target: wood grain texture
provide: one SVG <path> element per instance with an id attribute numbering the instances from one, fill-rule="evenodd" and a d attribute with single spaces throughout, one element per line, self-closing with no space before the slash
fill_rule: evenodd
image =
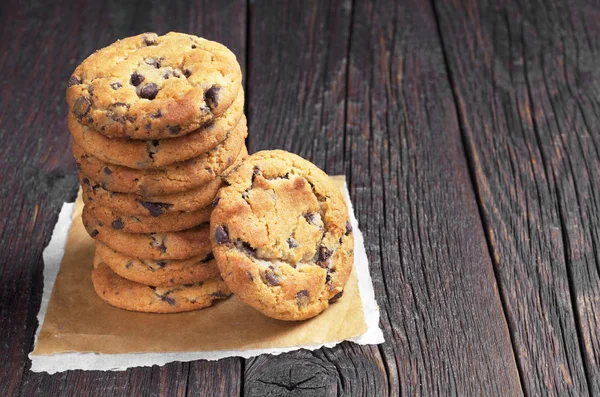
<path id="1" fill-rule="evenodd" d="M 246 361 L 244 389 L 245 395 L 413 395 L 520 395 L 521 389 L 507 329 L 461 143 L 460 131 L 432 11 L 428 2 L 412 1 L 400 6 L 391 1 L 350 3 L 335 6 L 323 1 L 287 8 L 283 14 L 271 11 L 275 5 L 262 1 L 251 4 L 248 91 L 251 150 L 279 147 L 301 154 L 330 173 L 344 172 L 349 178 L 351 194 L 366 242 L 387 341 L 379 350 L 345 344 L 331 350 L 292 353 L 278 357 L 263 357 Z M 345 370 L 334 372 L 331 365 Z"/>
<path id="2" fill-rule="evenodd" d="M 469 155 L 509 323 L 524 388 L 528 395 L 600 395 L 600 286 L 598 253 L 600 218 L 600 161 L 598 147 L 600 140 L 598 50 L 600 7 L 582 2 L 518 2 L 471 1 L 457 2 L 435 0 L 436 7 Z"/>
<path id="3" fill-rule="evenodd" d="M 188 374 L 195 390 L 211 390 L 205 386 L 220 384 L 223 395 L 239 395 L 241 359 L 196 364 L 174 363 L 161 367 L 131 369 L 123 372 L 97 372 L 71 371 L 53 376 L 29 372 L 27 354 L 31 349 L 43 284 L 42 277 L 42 250 L 47 244 L 63 202 L 73 200 L 78 186 L 75 165 L 69 150 L 70 140 L 65 120 L 67 109 L 64 97 L 66 82 L 75 66 L 96 49 L 107 45 L 119 38 L 147 31 L 154 31 L 161 34 L 173 30 L 193 33 L 223 42 L 235 52 L 243 68 L 245 64 L 246 23 L 246 2 L 235 1 L 219 2 L 219 7 L 208 1 L 137 2 L 133 1 L 20 2 L 16 1 L 2 2 L 0 16 L 2 24 L 0 48 L 0 71 L 10 79 L 3 79 L 0 88 L 0 132 L 3 142 L 0 152 L 0 245 L 2 251 L 0 258 L 0 353 L 6 363 L 0 373 L 0 396 L 57 395 L 135 396 L 146 395 L 195 395 L 188 388 Z M 202 376 L 197 375 L 198 368 L 202 368 Z"/>

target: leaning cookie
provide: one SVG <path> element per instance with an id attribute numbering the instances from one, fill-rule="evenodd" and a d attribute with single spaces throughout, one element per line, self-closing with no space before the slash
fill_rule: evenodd
<path id="1" fill-rule="evenodd" d="M 161 195 L 181 192 L 198 187 L 212 181 L 220 174 L 234 163 L 245 145 L 244 141 L 248 130 L 242 129 L 234 132 L 220 145 L 196 158 L 155 169 L 141 170 L 106 163 L 86 152 L 74 142 L 72 150 L 78 167 L 81 173 L 99 183 L 109 191 L 127 193 L 134 193 L 144 195 Z"/>
<path id="2" fill-rule="evenodd" d="M 207 248 L 210 246 L 209 227 L 205 224 L 189 229 L 177 232 L 140 234 L 123 232 L 94 218 L 84 206 L 82 214 L 83 225 L 90 236 L 117 251 L 131 257 L 158 260 L 176 260 L 187 259 L 201 255 L 207 252 Z"/>
<path id="3" fill-rule="evenodd" d="M 234 164 L 210 182 L 197 188 L 178 193 L 163 195 L 152 195 L 142 196 L 134 194 L 111 192 L 102 188 L 102 186 L 89 178 L 80 174 L 80 180 L 83 193 L 83 198 L 86 205 L 93 203 L 110 209 L 116 212 L 137 215 L 157 217 L 167 214 L 183 211 L 196 211 L 211 204 L 222 184 L 222 178 L 230 172 L 248 156 L 245 145 Z"/>
<path id="4" fill-rule="evenodd" d="M 86 210 L 96 219 L 104 224 L 109 225 L 114 229 L 129 233 L 143 233 L 174 232 L 189 229 L 198 225 L 209 222 L 212 207 L 208 206 L 196 211 L 188 212 L 171 212 L 160 217 L 133 215 L 127 215 L 115 212 L 106 207 L 99 206 L 93 202 L 85 206 Z"/>
<path id="5" fill-rule="evenodd" d="M 230 295 L 230 291 L 220 277 L 192 284 L 167 287 L 153 287 L 131 281 L 117 275 L 96 255 L 94 259 L 94 268 L 91 276 L 94 288 L 98 296 L 111 305 L 125 310 L 156 313 L 174 313 L 201 309 L 212 305 L 217 300 L 225 299 Z"/>
<path id="6" fill-rule="evenodd" d="M 68 125 L 74 140 L 84 151 L 107 163 L 125 166 L 136 169 L 143 169 L 156 168 L 197 157 L 219 145 L 234 131 L 244 131 L 246 127 L 246 120 L 243 114 L 243 92 L 238 97 L 224 115 L 205 126 L 184 136 L 170 139 L 154 140 L 138 140 L 111 138 L 105 136 L 77 122 L 76 117 L 69 113 L 68 120 Z"/>
<path id="7" fill-rule="evenodd" d="M 147 33 L 123 39 L 93 53 L 77 67 L 68 81 L 67 100 L 71 112 L 78 122 L 108 136 L 138 139 L 160 139 L 184 135 L 199 128 L 224 113 L 241 91 L 242 72 L 234 54 L 221 44 L 191 35 L 171 32 L 163 36 Z"/>
<path id="8" fill-rule="evenodd" d="M 327 308 L 330 302 L 340 298 L 353 266 L 353 236 L 346 204 L 341 193 L 325 173 L 308 161 L 288 152 L 277 150 L 259 152 L 251 156 L 227 177 L 227 186 L 221 189 L 215 201 L 216 205 L 211 216 L 211 236 L 213 251 L 223 279 L 234 293 L 243 301 L 270 317 L 286 320 L 302 320 L 315 316 Z"/>
<path id="9" fill-rule="evenodd" d="M 142 284 L 154 286 L 169 286 L 189 284 L 207 280 L 219 276 L 219 271 L 213 256 L 212 252 L 208 251 L 198 256 L 183 260 L 161 260 L 139 259 L 128 256 L 120 253 L 100 242 L 96 241 L 96 253 L 102 260 L 106 264 L 116 273 L 122 277 Z"/>

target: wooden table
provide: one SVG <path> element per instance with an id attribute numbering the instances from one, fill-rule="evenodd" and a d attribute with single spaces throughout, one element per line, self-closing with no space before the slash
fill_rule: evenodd
<path id="1" fill-rule="evenodd" d="M 126 1 L 5 1 L 0 5 L 0 358 L 0 396 L 145 395 L 273 396 L 494 395 L 600 395 L 600 6 L 590 1 L 480 1 L 468 0 L 340 1 Z M 214 362 L 199 361 L 117 372 L 73 371 L 51 375 L 30 372 L 27 354 L 32 346 L 42 288 L 42 250 L 49 240 L 62 202 L 73 200 L 78 186 L 66 123 L 65 86 L 72 70 L 91 52 L 120 38 L 146 31 L 164 33 L 171 30 L 188 32 L 223 42 L 236 53 L 244 71 L 250 151 L 281 147 L 306 157 L 331 174 L 345 174 L 366 242 L 386 344 L 362 347 L 346 342 L 335 348 L 248 359 L 231 358 Z"/>

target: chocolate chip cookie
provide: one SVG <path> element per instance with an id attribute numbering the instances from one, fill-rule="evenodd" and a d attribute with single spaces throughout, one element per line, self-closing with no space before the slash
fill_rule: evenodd
<path id="1" fill-rule="evenodd" d="M 108 303 L 116 307 L 132 311 L 159 313 L 173 313 L 201 309 L 212 305 L 214 301 L 224 299 L 230 295 L 230 291 L 220 277 L 211 279 L 201 282 L 185 285 L 165 287 L 157 287 L 141 284 L 121 277 L 112 271 L 97 254 L 94 258 L 94 268 L 92 272 L 92 280 L 94 288 L 99 297 Z"/>
<path id="2" fill-rule="evenodd" d="M 244 140 L 248 131 L 244 130 L 233 133 L 220 145 L 196 158 L 155 169 L 141 170 L 106 163 L 87 153 L 77 144 L 73 142 L 73 152 L 80 172 L 87 177 L 96 181 L 107 190 L 115 192 L 130 193 L 145 195 L 161 195 L 186 191 L 213 181 L 218 175 L 233 164 L 245 145 Z"/>
<path id="3" fill-rule="evenodd" d="M 162 36 L 150 32 L 123 39 L 93 53 L 76 68 L 67 84 L 67 102 L 71 112 L 78 122 L 110 137 L 122 137 L 138 139 L 160 139 L 184 135 L 201 127 L 224 113 L 241 91 L 242 72 L 234 54 L 221 44 L 191 35 L 172 32 Z"/>
<path id="4" fill-rule="evenodd" d="M 137 169 L 156 168 L 197 157 L 215 147 L 224 141 L 232 131 L 242 132 L 246 130 L 246 120 L 243 114 L 244 99 L 242 91 L 224 115 L 205 126 L 184 136 L 169 139 L 155 140 L 140 140 L 109 138 L 79 123 L 73 114 L 68 115 L 68 125 L 74 140 L 84 151 L 105 162 Z"/>
<path id="5" fill-rule="evenodd" d="M 286 320 L 301 320 L 315 316 L 327 308 L 330 303 L 340 297 L 353 266 L 353 235 L 346 204 L 341 192 L 325 173 L 311 163 L 294 154 L 279 150 L 259 152 L 251 156 L 227 177 L 227 185 L 219 191 L 211 218 L 211 236 L 213 251 L 223 278 L 232 291 L 248 304 L 270 317 Z"/>
<path id="6" fill-rule="evenodd" d="M 171 212 L 160 217 L 133 215 L 127 215 L 115 212 L 109 208 L 100 206 L 94 203 L 86 205 L 86 210 L 96 219 L 104 224 L 109 225 L 114 229 L 130 233 L 145 233 L 168 232 L 175 232 L 191 228 L 203 223 L 209 222 L 212 207 L 208 206 L 196 211 L 188 212 L 179 211 L 177 212 Z"/>
<path id="7" fill-rule="evenodd" d="M 184 260 L 161 260 L 139 259 L 122 254 L 97 241 L 96 244 L 96 253 L 102 260 L 107 265 L 117 274 L 122 277 L 142 284 L 154 286 L 169 286 L 189 284 L 207 280 L 219 276 L 219 271 L 209 246 L 204 254 Z"/>
<path id="8" fill-rule="evenodd" d="M 139 234 L 123 232 L 94 218 L 85 205 L 82 214 L 82 219 L 85 229 L 92 238 L 103 243 L 111 248 L 128 256 L 139 258 L 157 260 L 165 260 L 169 259 L 180 260 L 202 255 L 206 253 L 210 243 L 209 228 L 207 223 L 187 230 L 176 232 Z"/>
<path id="9" fill-rule="evenodd" d="M 99 184 L 88 178 L 80 175 L 80 181 L 82 188 L 84 201 L 86 205 L 94 203 L 120 213 L 158 217 L 165 214 L 182 211 L 195 211 L 211 204 L 222 184 L 222 177 L 226 175 L 247 157 L 247 151 L 244 146 L 235 163 L 212 181 L 200 187 L 183 192 L 165 195 L 143 196 L 134 194 L 116 193 L 103 189 Z"/>

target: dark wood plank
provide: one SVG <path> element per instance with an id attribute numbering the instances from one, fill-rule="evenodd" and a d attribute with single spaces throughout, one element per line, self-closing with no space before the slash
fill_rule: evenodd
<path id="1" fill-rule="evenodd" d="M 600 286 L 598 252 L 600 221 L 600 161 L 598 147 L 600 143 L 599 92 L 600 75 L 597 69 L 597 42 L 600 37 L 599 6 L 570 1 L 458 2 L 435 0 L 436 6 L 464 134 L 504 302 L 524 388 L 528 395 L 600 395 Z"/>
<path id="2" fill-rule="evenodd" d="M 448 82 L 432 9 L 428 2 L 412 0 L 399 5 L 392 1 L 364 2 L 333 4 L 324 1 L 290 5 L 281 13 L 276 4 L 264 2 L 251 3 L 248 101 L 251 149 L 284 148 L 308 158 L 331 174 L 343 172 L 349 178 L 351 193 L 365 237 L 387 342 L 378 349 L 345 344 L 331 350 L 292 353 L 276 357 L 266 356 L 246 361 L 244 391 L 246 395 L 396 395 L 431 394 L 454 395 L 520 395 L 521 389 L 510 340 L 463 151 L 451 89 Z"/>
<path id="3" fill-rule="evenodd" d="M 203 360 L 191 362 L 187 385 L 187 396 L 234 396 L 241 395 L 241 389 L 243 373 L 243 360 L 236 358 L 228 358 L 213 362 Z M 216 372 L 219 376 L 214 376 Z"/>
<path id="4" fill-rule="evenodd" d="M 235 52 L 241 64 L 245 68 L 246 2 L 242 0 L 223 2 L 198 1 L 142 2 L 130 1 L 22 2 L 10 0 L 0 4 L 0 20 L 2 24 L 0 48 L 0 69 L 6 78 L 0 84 L 0 134 L 2 138 L 0 149 L 0 216 L 0 323 L 0 354 L 5 361 L 0 377 L 0 396 L 24 395 L 73 395 L 77 393 L 99 395 L 186 395 L 190 364 L 173 363 L 160 368 L 137 368 L 122 372 L 95 372 L 75 371 L 51 376 L 29 372 L 27 354 L 31 348 L 42 289 L 42 249 L 48 242 L 62 202 L 73 200 L 78 186 L 75 167 L 69 149 L 70 141 L 65 119 L 67 111 L 64 96 L 66 82 L 74 67 L 96 49 L 109 44 L 119 38 L 145 31 L 155 31 L 161 34 L 171 30 L 189 32 L 223 42 Z M 196 381 L 197 388 L 205 387 L 200 383 L 219 378 L 227 395 L 239 394 L 242 359 L 232 359 L 220 363 L 210 362 L 202 364 L 203 378 Z"/>

